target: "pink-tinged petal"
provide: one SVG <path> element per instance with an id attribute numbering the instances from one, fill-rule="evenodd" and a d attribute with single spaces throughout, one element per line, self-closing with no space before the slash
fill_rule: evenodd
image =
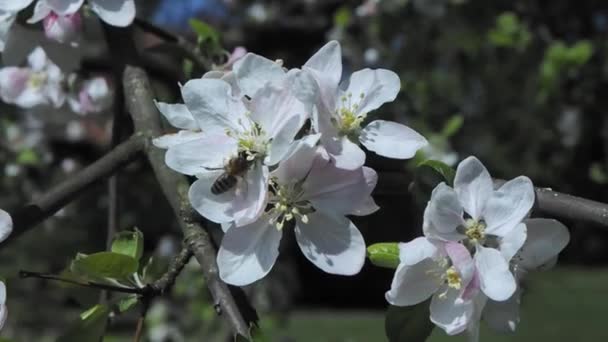
<path id="1" fill-rule="evenodd" d="M 353 275 L 359 272 L 364 264 L 366 253 L 366 247 L 363 237 L 357 228 L 350 220 L 345 217 L 325 214 L 321 212 L 316 212 L 308 215 L 308 224 L 298 220 L 296 225 L 295 232 L 297 242 L 305 257 L 319 268 L 327 273 L 343 275 Z"/>
<path id="2" fill-rule="evenodd" d="M 395 99 L 400 90 L 401 84 L 398 75 L 390 70 L 380 69 L 363 69 L 352 74 L 348 88 L 346 92 L 352 95 L 353 101 L 359 100 L 357 109 L 357 113 L 362 114 L 366 114 L 378 108 L 384 103 L 391 102 Z"/>
<path id="3" fill-rule="evenodd" d="M 359 140 L 367 149 L 387 158 L 402 159 L 408 159 L 413 157 L 419 149 L 427 145 L 427 140 L 421 135 L 407 126 L 394 122 L 379 120 L 375 120 L 366 126 L 360 133 Z"/>
<path id="4" fill-rule="evenodd" d="M 526 225 L 523 223 L 519 223 L 506 235 L 499 240 L 499 247 L 500 251 L 507 262 L 510 262 L 511 260 L 522 247 L 526 241 L 527 233 Z"/>
<path id="5" fill-rule="evenodd" d="M 29 6 L 34 0 L 0 0 L 0 10 L 10 12 L 16 12 L 21 10 Z"/>
<path id="6" fill-rule="evenodd" d="M 432 296 L 440 288 L 441 281 L 433 271 L 437 270 L 437 263 L 431 259 L 424 259 L 417 263 L 412 265 L 399 264 L 392 281 L 390 290 L 386 292 L 385 297 L 390 304 L 398 306 L 408 306 L 420 303 Z"/>
<path id="7" fill-rule="evenodd" d="M 529 270 L 533 270 L 538 268 L 553 261 L 557 256 L 566 246 L 569 242 L 570 236 L 568 228 L 558 221 L 553 219 L 529 219 L 525 221 L 527 228 L 527 238 L 519 254 L 519 261 L 520 265 Z"/>
<path id="8" fill-rule="evenodd" d="M 13 12 L 4 12 L 0 9 L 0 52 L 4 51 L 10 30 L 16 18 L 16 14 Z"/>
<path id="9" fill-rule="evenodd" d="M 475 269 L 474 269 L 472 277 L 462 292 L 461 296 L 463 300 L 471 300 L 476 297 L 479 293 L 480 289 L 480 283 L 479 272 Z"/>
<path id="10" fill-rule="evenodd" d="M 224 282 L 237 286 L 242 286 L 250 284 L 262 278 L 271 271 L 279 254 L 279 247 L 282 235 L 282 232 L 274 227 L 267 219 L 261 219 L 251 224 L 238 228 L 228 229 L 223 237 L 217 257 L 217 261 L 220 277 Z"/>
<path id="11" fill-rule="evenodd" d="M 514 277 L 509 268 L 508 264 L 501 253 L 496 249 L 477 246 L 477 251 L 474 257 L 476 267 L 479 273 L 481 289 L 486 296 L 495 301 L 503 301 L 512 296 L 516 289 L 516 282 Z"/>
<path id="12" fill-rule="evenodd" d="M 171 104 L 160 102 L 155 101 L 156 106 L 160 112 L 167 120 L 171 125 L 177 128 L 188 130 L 198 130 L 200 129 L 196 121 L 193 116 L 188 109 L 186 105 L 182 104 Z"/>
<path id="13" fill-rule="evenodd" d="M 426 259 L 434 259 L 440 255 L 438 247 L 433 243 L 424 237 L 419 237 L 407 243 L 399 243 L 399 253 L 400 263 L 404 265 L 411 266 L 419 263 Z"/>
<path id="14" fill-rule="evenodd" d="M 430 318 L 433 323 L 443 330 L 449 335 L 454 335 L 465 331 L 473 316 L 474 312 L 474 306 L 472 301 L 463 301 L 459 295 L 459 291 L 448 289 L 444 296 L 434 295 L 431 301 L 430 310 Z"/>
<path id="15" fill-rule="evenodd" d="M 72 14 L 79 10 L 85 0 L 44 0 L 47 6 L 51 8 L 54 12 L 60 15 Z M 107 2 L 112 2 L 112 0 L 101 0 Z"/>
<path id="16" fill-rule="evenodd" d="M 237 141 L 223 134 L 204 134 L 201 138 L 173 146 L 169 148 L 165 156 L 165 162 L 169 167 L 178 172 L 188 175 L 195 175 L 208 169 L 222 169 L 228 159 L 236 156 L 237 152 Z"/>
<path id="17" fill-rule="evenodd" d="M 199 174 L 199 179 L 192 184 L 188 194 L 190 202 L 195 210 L 204 217 L 209 220 L 216 223 L 226 223 L 234 220 L 234 203 L 236 196 L 236 191 L 234 188 L 221 194 L 213 194 L 211 191 L 213 184 L 224 171 L 208 171 L 203 173 Z"/>
<path id="18" fill-rule="evenodd" d="M 464 236 L 456 231 L 458 227 L 464 225 L 463 212 L 462 206 L 455 191 L 444 183 L 440 183 L 433 191 L 424 213 L 424 219 L 423 228 L 426 236 L 429 237 L 455 241 L 461 240 Z"/>
<path id="19" fill-rule="evenodd" d="M 4 241 L 11 233 L 13 229 L 13 224 L 11 216 L 5 211 L 1 209 L 0 210 L 0 242 Z"/>
<path id="20" fill-rule="evenodd" d="M 33 12 L 32 17 L 27 20 L 27 24 L 28 23 L 32 24 L 40 21 L 52 14 L 52 10 L 47 4 L 45 1 L 38 1 L 35 6 Z"/>
<path id="21" fill-rule="evenodd" d="M 269 176 L 269 171 L 267 167 L 257 163 L 244 175 L 244 191 L 237 191 L 234 203 L 234 218 L 236 226 L 243 226 L 251 223 L 255 221 L 263 214 L 267 204 Z"/>
<path id="22" fill-rule="evenodd" d="M 494 190 L 492 180 L 487 170 L 477 158 L 473 157 L 468 157 L 458 165 L 454 181 L 454 188 L 465 211 L 474 219 L 479 219 L 483 212 L 486 204 L 491 197 Z"/>
<path id="23" fill-rule="evenodd" d="M 249 128 L 250 120 L 244 115 L 247 111 L 242 101 L 232 96 L 232 90 L 231 85 L 223 80 L 204 78 L 206 79 L 196 79 L 188 81 L 181 89 L 183 99 L 188 109 L 198 123 L 198 127 L 204 131 L 223 131 L 227 128 L 237 132 L 241 131 Z"/>
<path id="24" fill-rule="evenodd" d="M 293 142 L 285 158 L 272 173 L 272 176 L 277 178 L 278 184 L 287 184 L 299 181 L 305 178 L 308 174 L 317 156 L 323 159 L 323 155 L 317 146 L 320 135 L 316 134 L 314 135 L 308 135 L 297 141 Z"/>
<path id="25" fill-rule="evenodd" d="M 447 242 L 444 247 L 446 252 L 452 263 L 460 275 L 463 284 L 467 285 L 473 277 L 475 272 L 475 265 L 470 253 L 467 248 L 463 245 L 459 243 L 455 242 Z"/>
<path id="26" fill-rule="evenodd" d="M 352 142 L 346 137 L 335 137 L 334 141 L 328 144 L 326 139 L 322 137 L 323 144 L 331 155 L 335 163 L 336 167 L 349 170 L 354 170 L 360 168 L 365 163 L 366 157 L 365 152 L 356 144 Z"/>
<path id="27" fill-rule="evenodd" d="M 182 130 L 178 132 L 173 134 L 167 134 L 159 137 L 152 140 L 153 145 L 159 148 L 167 149 L 176 145 L 182 144 L 188 142 L 202 139 L 205 137 L 205 133 L 201 132 L 195 132 L 187 130 Z"/>
<path id="28" fill-rule="evenodd" d="M 236 62 L 233 67 L 233 72 L 235 73 L 238 85 L 243 94 L 252 97 L 268 83 L 282 82 L 286 79 L 286 74 L 282 67 L 277 63 L 266 58 L 252 53 L 248 53 Z"/>
<path id="29" fill-rule="evenodd" d="M 309 174 L 302 186 L 303 190 L 302 200 L 309 200 L 315 209 L 319 211 L 331 212 L 344 215 L 348 214 L 354 210 L 358 205 L 370 195 L 369 187 L 366 182 L 364 172 L 362 168 L 355 170 L 347 170 L 338 168 L 332 163 L 323 163 L 322 165 L 316 164 L 312 167 Z"/>
<path id="30" fill-rule="evenodd" d="M 535 198 L 534 189 L 531 180 L 523 175 L 507 182 L 492 194 L 484 208 L 482 215 L 487 225 L 486 229 L 486 233 L 498 236 L 504 236 L 527 216 L 533 206 Z"/>
<path id="31" fill-rule="evenodd" d="M 69 42 L 75 44 L 76 44 L 82 30 L 82 18 L 79 12 L 60 16 L 54 13 L 52 13 L 46 16 L 43 21 L 43 27 L 47 38 L 63 43 Z"/>
<path id="32" fill-rule="evenodd" d="M 16 99 L 25 91 L 27 83 L 30 77 L 31 73 L 29 69 L 25 68 L 10 67 L 0 68 L 0 95 L 5 103 L 15 103 Z"/>
<path id="33" fill-rule="evenodd" d="M 136 10 L 134 0 L 88 0 L 92 11 L 96 13 L 103 21 L 112 26 L 123 27 L 129 26 L 133 21 L 136 14 Z"/>
<path id="34" fill-rule="evenodd" d="M 501 333 L 514 333 L 520 320 L 519 313 L 521 290 L 518 288 L 512 296 L 505 301 L 500 302 L 488 300 L 484 308 L 482 316 L 485 322 L 494 330 Z"/>

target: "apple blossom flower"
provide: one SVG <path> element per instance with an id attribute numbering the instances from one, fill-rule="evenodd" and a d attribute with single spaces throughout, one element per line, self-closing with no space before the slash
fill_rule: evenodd
<path id="1" fill-rule="evenodd" d="M 336 157 L 336 162 L 340 167 L 357 168 L 365 162 L 365 154 L 357 144 L 362 143 L 367 149 L 385 157 L 399 159 L 407 159 L 413 157 L 416 151 L 427 144 L 426 139 L 414 130 L 402 124 L 383 120 L 374 120 L 362 128 L 368 114 L 382 105 L 395 99 L 400 89 L 400 81 L 398 75 L 386 69 L 363 69 L 352 74 L 345 90 L 341 89 L 342 65 L 341 47 L 337 41 L 331 41 L 324 46 L 305 63 L 302 69 L 312 75 L 319 87 L 319 98 L 313 117 L 313 126 L 316 131 L 322 133 L 321 141 L 330 153 Z"/>
<path id="2" fill-rule="evenodd" d="M 68 103 L 73 111 L 80 114 L 98 113 L 110 107 L 112 100 L 112 95 L 113 95 L 107 80 L 103 77 L 96 77 L 85 81 L 84 81 L 80 90 L 75 94 L 68 97 Z"/>
<path id="3" fill-rule="evenodd" d="M 426 238 L 461 242 L 473 252 L 482 292 L 494 301 L 505 301 L 516 291 L 516 281 L 509 267 L 509 262 L 526 241 L 526 225 L 522 222 L 531 209 L 535 198 L 532 182 L 525 175 L 515 178 L 495 190 L 490 174 L 476 157 L 470 157 L 458 164 L 453 189 L 442 182 L 434 189 L 424 213 L 423 229 Z"/>
<path id="4" fill-rule="evenodd" d="M 196 132 L 182 133 L 181 138 L 187 135 L 187 141 L 180 143 L 164 140 L 156 141 L 156 145 L 167 145 L 166 164 L 171 168 L 181 173 L 195 176 L 199 178 L 192 186 L 189 193 L 190 199 L 195 209 L 202 215 L 213 222 L 221 223 L 236 221 L 239 226 L 253 222 L 262 212 L 265 205 L 268 183 L 269 167 L 277 164 L 286 154 L 293 140 L 309 115 L 312 104 L 304 103 L 294 97 L 288 84 L 269 84 L 259 90 L 250 100 L 246 97 L 234 95 L 233 86 L 224 79 L 203 78 L 189 81 L 181 88 L 185 106 L 166 106 L 161 104 L 166 115 L 174 115 L 174 122 L 187 130 L 204 129 L 202 135 Z M 230 160 L 244 155 L 250 165 L 235 187 L 225 192 L 217 194 L 212 193 L 211 189 L 216 180 L 225 172 L 224 167 Z M 178 118 L 187 121 L 177 123 Z M 190 120 L 189 114 L 194 120 Z"/>
<path id="5" fill-rule="evenodd" d="M 31 108 L 40 105 L 51 105 L 57 108 L 62 106 L 65 100 L 65 95 L 63 87 L 64 80 L 64 76 L 59 67 L 52 62 L 47 56 L 42 48 L 38 47 L 32 51 L 28 57 L 28 67 L 5 67 L 0 70 L 0 96 L 4 102 L 16 105 L 25 108 Z"/>
<path id="6" fill-rule="evenodd" d="M 82 18 L 79 12 L 62 16 L 57 15 L 55 12 L 50 12 L 43 20 L 43 27 L 47 38 L 63 43 L 69 42 L 76 47 L 76 42 L 80 35 L 82 26 Z"/>
<path id="7" fill-rule="evenodd" d="M 390 304 L 398 306 L 407 306 L 419 304 L 432 296 L 430 307 L 430 315 L 431 321 L 444 330 L 447 334 L 452 335 L 463 332 L 468 326 L 474 313 L 474 303 L 472 299 L 478 294 L 479 286 L 475 277 L 475 266 L 472 258 L 466 247 L 459 243 L 450 241 L 446 242 L 419 237 L 407 243 L 399 243 L 399 256 L 400 262 L 392 281 L 391 288 L 386 294 L 386 299 Z"/>
<path id="8" fill-rule="evenodd" d="M 316 146 L 319 135 L 309 135 L 295 143 L 293 150 L 271 175 L 269 200 L 270 208 L 255 222 L 239 227 L 234 224 L 224 228 L 225 232 L 217 258 L 220 276 L 227 283 L 240 286 L 250 284 L 264 277 L 272 268 L 279 254 L 279 246 L 283 230 L 294 225 L 296 241 L 308 260 L 327 273 L 343 275 L 352 275 L 358 273 L 363 265 L 365 257 L 365 243 L 363 237 L 357 228 L 345 215 L 358 214 L 362 207 L 367 209 L 371 193 L 377 181 L 377 175 L 372 169 L 364 167 L 356 170 L 339 169 L 331 161 L 329 156 L 322 146 Z"/>

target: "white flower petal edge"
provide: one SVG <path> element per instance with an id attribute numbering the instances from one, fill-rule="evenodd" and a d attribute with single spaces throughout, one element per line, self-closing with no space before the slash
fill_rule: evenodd
<path id="1" fill-rule="evenodd" d="M 227 283 L 238 286 L 242 286 L 250 284 L 260 279 L 270 272 L 279 254 L 279 247 L 282 235 L 282 231 L 278 230 L 266 220 L 260 220 L 252 224 L 240 227 L 232 227 L 227 230 L 222 240 L 220 248 L 217 257 L 217 261 L 220 272 L 220 278 Z"/>
<path id="2" fill-rule="evenodd" d="M 29 6 L 34 0 L 0 0 L 0 10 L 5 11 L 17 12 Z"/>
<path id="3" fill-rule="evenodd" d="M 499 251 L 495 249 L 478 246 L 477 251 L 474 257 L 476 267 L 479 273 L 481 289 L 486 296 L 496 301 L 503 301 L 508 299 L 516 291 L 516 284 L 515 279 L 509 268 L 509 265 Z"/>
<path id="4" fill-rule="evenodd" d="M 473 315 L 474 310 L 473 301 L 465 301 L 460 298 L 458 291 L 448 291 L 445 296 L 445 297 L 433 296 L 430 306 L 430 318 L 432 322 L 442 329 L 449 335 L 454 335 L 465 331 Z"/>
<path id="5" fill-rule="evenodd" d="M 427 140 L 421 135 L 412 129 L 404 125 L 393 122 L 381 120 L 374 120 L 363 129 L 359 138 L 361 143 L 369 150 L 387 158 L 402 159 L 408 159 L 414 157 L 417 151 L 428 144 Z"/>
<path id="6" fill-rule="evenodd" d="M 330 215 L 320 212 L 316 212 L 309 215 L 308 224 L 298 220 L 295 230 L 296 239 L 299 246 L 306 258 L 322 270 L 328 273 L 342 275 L 353 275 L 359 272 L 363 266 L 366 254 L 366 247 L 363 237 L 355 225 L 347 217 Z"/>
<path id="7" fill-rule="evenodd" d="M 2 329 L 6 321 L 8 314 L 8 310 L 6 304 L 7 291 L 4 282 L 0 281 L 0 330 Z"/>
<path id="8" fill-rule="evenodd" d="M 454 182 L 454 188 L 462 205 L 467 213 L 474 219 L 479 219 L 484 209 L 494 190 L 492 180 L 485 166 L 475 157 L 468 157 L 459 164 L 456 171 Z"/>
<path id="9" fill-rule="evenodd" d="M 91 10 L 97 14 L 103 21 L 110 25 L 120 27 L 125 27 L 131 24 L 135 17 L 136 12 L 134 0 L 89 0 Z"/>
<path id="10" fill-rule="evenodd" d="M 525 176 L 521 176 L 504 183 L 498 190 L 494 191 L 486 204 L 483 213 L 483 217 L 487 225 L 486 233 L 498 236 L 503 236 L 508 233 L 513 227 L 524 219 L 530 211 L 534 203 L 535 197 L 534 189 L 531 180 Z"/>
<path id="11" fill-rule="evenodd" d="M 186 130 L 198 130 L 200 129 L 196 121 L 193 116 L 188 109 L 186 105 L 182 104 L 168 104 L 163 102 L 159 102 L 155 101 L 156 106 L 161 113 L 167 120 L 174 127 Z"/>
<path id="12" fill-rule="evenodd" d="M 527 238 L 519 254 L 521 260 L 519 264 L 529 270 L 537 269 L 555 259 L 560 252 L 566 247 L 570 239 L 570 235 L 566 226 L 554 219 L 544 219 L 537 218 L 526 220 L 527 230 Z"/>
<path id="13" fill-rule="evenodd" d="M 251 53 L 247 53 L 244 57 L 238 60 L 234 65 L 233 70 L 236 76 L 237 83 L 243 94 L 252 97 L 268 83 L 281 83 L 286 77 L 286 73 L 279 64 L 264 57 Z"/>
<path id="14" fill-rule="evenodd" d="M 13 222 L 11 216 L 5 211 L 1 209 L 0 210 L 0 242 L 6 240 L 11 233 L 13 229 Z"/>

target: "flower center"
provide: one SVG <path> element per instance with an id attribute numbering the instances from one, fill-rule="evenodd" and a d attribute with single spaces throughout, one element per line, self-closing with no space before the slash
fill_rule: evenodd
<path id="1" fill-rule="evenodd" d="M 47 79 L 47 74 L 43 72 L 39 72 L 31 74 L 28 80 L 28 86 L 35 89 L 39 88 L 46 83 Z"/>
<path id="2" fill-rule="evenodd" d="M 450 288 L 453 288 L 458 290 L 461 288 L 462 284 L 462 280 L 458 272 L 457 271 L 454 266 L 452 266 L 446 270 L 445 275 L 445 280 L 447 284 Z"/>
<path id="3" fill-rule="evenodd" d="M 358 138 L 361 128 L 361 123 L 366 119 L 366 114 L 357 113 L 361 102 L 352 102 L 352 93 L 349 92 L 348 94 L 341 97 L 341 103 L 339 108 L 337 111 L 335 116 L 332 120 L 340 135 L 345 136 L 352 140 L 356 140 Z M 366 96 L 363 92 L 359 96 L 360 101 Z"/>
<path id="4" fill-rule="evenodd" d="M 467 219 L 465 222 L 465 234 L 470 241 L 475 243 L 483 241 L 485 238 L 485 231 L 486 225 L 483 221 L 479 221 L 472 219 Z"/>
<path id="5" fill-rule="evenodd" d="M 269 140 L 266 135 L 266 133 L 259 124 L 250 119 L 251 125 L 246 127 L 239 118 L 238 123 L 244 129 L 238 133 L 226 128 L 226 135 L 236 139 L 238 143 L 238 153 L 244 152 L 249 162 L 257 159 L 262 159 L 266 156 L 269 144 Z M 249 118 L 249 113 L 245 115 Z"/>
<path id="6" fill-rule="evenodd" d="M 274 224 L 278 230 L 282 230 L 286 222 L 291 222 L 294 218 L 298 218 L 304 223 L 308 223 L 308 218 L 307 214 L 312 213 L 314 210 L 310 202 L 302 199 L 303 191 L 301 184 L 301 182 L 285 185 L 281 185 L 277 183 L 276 179 L 271 179 L 270 184 L 273 194 L 268 202 L 273 206 L 269 213 L 273 218 L 270 224 Z"/>

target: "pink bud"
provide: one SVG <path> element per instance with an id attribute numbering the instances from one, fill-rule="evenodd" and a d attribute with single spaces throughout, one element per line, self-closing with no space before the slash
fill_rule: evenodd
<path id="1" fill-rule="evenodd" d="M 51 11 L 48 16 L 45 17 L 43 21 L 43 25 L 45 33 L 48 38 L 62 43 L 75 41 L 81 31 L 82 25 L 82 17 L 80 13 L 76 12 L 72 14 L 61 16 L 56 13 Z"/>

